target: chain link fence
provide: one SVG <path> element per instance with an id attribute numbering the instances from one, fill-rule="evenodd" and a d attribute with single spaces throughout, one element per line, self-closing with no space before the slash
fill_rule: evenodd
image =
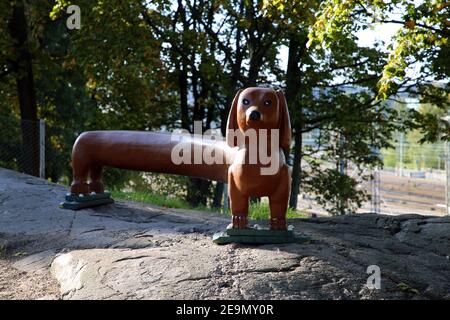
<path id="1" fill-rule="evenodd" d="M 45 125 L 44 121 L 21 120 L 16 118 L 1 116 L 0 120 L 2 124 L 0 131 L 0 166 L 35 176 L 44 178 L 45 174 Z"/>
<path id="2" fill-rule="evenodd" d="M 61 142 L 60 138 L 65 132 L 64 128 L 46 125 L 45 121 L 40 119 L 35 121 L 29 120 L 23 120 L 10 116 L 0 116 L 0 167 L 6 168 L 38 177 L 65 184 L 69 183 L 71 173 L 70 160 L 70 147 Z"/>

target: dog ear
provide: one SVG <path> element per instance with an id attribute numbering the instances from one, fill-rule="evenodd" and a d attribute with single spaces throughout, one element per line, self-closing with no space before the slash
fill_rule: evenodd
<path id="1" fill-rule="evenodd" d="M 234 147 L 238 145 L 236 144 L 235 139 L 235 135 L 233 134 L 229 135 L 229 130 L 233 130 L 234 131 L 239 129 L 237 119 L 238 114 L 237 113 L 237 107 L 240 94 L 243 90 L 244 89 L 240 89 L 236 94 L 233 100 L 231 108 L 229 114 L 227 123 L 226 138 L 227 143 L 230 147 Z"/>
<path id="2" fill-rule="evenodd" d="M 280 139 L 280 146 L 285 152 L 289 152 L 291 143 L 291 127 L 289 113 L 286 100 L 284 94 L 280 89 L 276 91 L 278 97 L 279 107 L 279 127 L 280 131 L 279 135 Z"/>

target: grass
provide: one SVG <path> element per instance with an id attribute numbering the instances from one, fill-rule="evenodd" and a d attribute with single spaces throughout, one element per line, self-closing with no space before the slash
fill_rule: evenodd
<path id="1" fill-rule="evenodd" d="M 117 199 L 128 200 L 139 202 L 148 203 L 163 207 L 171 208 L 184 209 L 193 209 L 187 202 L 183 200 L 178 198 L 166 197 L 166 196 L 149 192 L 144 192 L 138 191 L 132 192 L 112 191 L 111 194 L 112 197 Z"/>
<path id="2" fill-rule="evenodd" d="M 131 192 L 113 191 L 111 193 L 113 198 L 133 201 L 147 203 L 163 207 L 181 209 L 195 210 L 211 212 L 219 212 L 223 214 L 229 214 L 222 211 L 224 210 L 219 210 L 203 206 L 193 207 L 183 199 L 172 197 L 150 192 L 136 191 Z M 270 210 L 268 202 L 261 202 L 259 203 L 251 204 L 249 208 L 249 218 L 255 220 L 267 220 L 270 215 Z M 303 218 L 307 217 L 306 213 L 297 211 L 292 209 L 288 209 L 287 218 Z"/>
<path id="3" fill-rule="evenodd" d="M 249 210 L 249 216 L 251 219 L 258 220 L 265 220 L 269 218 L 270 214 L 270 208 L 268 203 L 266 202 L 262 202 L 260 203 L 255 203 L 250 205 Z M 294 218 L 304 218 L 308 216 L 305 213 L 289 208 L 286 214 L 287 219 Z"/>
<path id="4" fill-rule="evenodd" d="M 411 286 L 403 282 L 401 282 L 397 284 L 397 288 L 402 291 L 409 293 L 413 293 L 417 295 L 421 295 L 420 294 L 419 290 L 416 289 L 411 287 Z"/>

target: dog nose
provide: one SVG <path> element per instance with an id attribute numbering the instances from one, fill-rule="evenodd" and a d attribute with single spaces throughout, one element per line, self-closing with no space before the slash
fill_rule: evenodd
<path id="1" fill-rule="evenodd" d="M 251 112 L 249 116 L 249 120 L 255 121 L 259 121 L 261 119 L 261 115 L 259 111 L 254 110 L 252 111 Z"/>

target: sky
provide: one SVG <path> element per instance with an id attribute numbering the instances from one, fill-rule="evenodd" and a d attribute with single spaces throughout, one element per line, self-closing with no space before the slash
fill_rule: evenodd
<path id="1" fill-rule="evenodd" d="M 393 37 L 402 26 L 401 24 L 393 23 L 378 23 L 373 25 L 373 27 L 363 30 L 358 31 L 356 35 L 358 38 L 358 45 L 366 47 L 373 47 L 374 43 L 383 41 L 385 50 L 392 42 Z M 406 77 L 412 78 L 417 77 L 420 72 L 421 63 L 417 63 L 406 69 Z M 285 71 L 287 67 L 288 55 L 288 48 L 284 46 L 279 50 L 279 57 L 282 61 L 281 66 Z M 402 20 L 404 13 L 404 9 L 398 7 L 398 9 L 388 14 L 388 17 L 393 20 Z M 424 0 L 412 0 L 412 2 L 416 7 L 422 4 Z"/>
<path id="2" fill-rule="evenodd" d="M 403 25 L 391 23 L 375 24 L 374 29 L 368 29 L 360 31 L 356 34 L 358 38 L 358 45 L 366 47 L 373 47 L 374 43 L 382 41 L 385 43 L 386 47 L 391 43 L 391 40 L 395 34 Z M 288 47 L 283 45 L 280 49 L 279 54 L 280 59 L 282 62 L 282 66 L 285 71 L 287 67 L 288 55 Z"/>
<path id="3" fill-rule="evenodd" d="M 359 46 L 372 46 L 376 42 L 383 41 L 387 44 L 389 44 L 392 38 L 395 34 L 403 25 L 391 23 L 385 23 L 383 24 L 376 24 L 374 28 L 370 29 L 362 30 L 357 33 L 358 41 Z"/>

